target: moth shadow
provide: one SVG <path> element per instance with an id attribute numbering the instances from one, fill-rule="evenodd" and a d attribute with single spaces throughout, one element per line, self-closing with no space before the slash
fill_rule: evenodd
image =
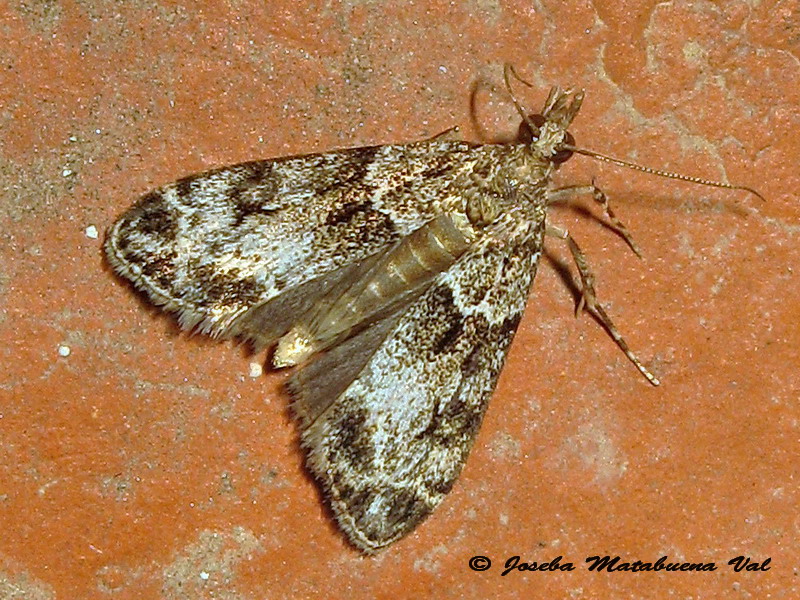
<path id="1" fill-rule="evenodd" d="M 194 342 L 210 346 L 219 344 L 220 340 L 201 332 L 195 327 L 184 328 L 180 324 L 177 313 L 165 310 L 163 306 L 155 303 L 148 297 L 146 292 L 140 289 L 131 281 L 116 271 L 106 255 L 104 243 L 99 250 L 101 257 L 101 268 L 104 272 L 109 274 L 117 281 L 124 285 L 135 299 L 141 310 L 151 317 L 151 320 L 164 323 L 164 334 L 172 339 L 181 337 L 192 338 Z M 236 345 L 246 346 L 248 345 L 237 340 L 233 340 Z M 252 356 L 253 352 L 251 351 L 244 356 Z"/>
<path id="2" fill-rule="evenodd" d="M 625 243 L 626 243 L 624 236 L 610 224 L 607 220 L 596 214 L 580 201 L 573 201 L 564 203 L 558 206 L 572 213 L 577 214 L 580 218 L 588 220 L 603 227 L 608 232 L 617 237 Z"/>
<path id="3" fill-rule="evenodd" d="M 178 337 L 191 333 L 181 327 L 174 314 L 166 313 L 161 306 L 156 305 L 153 301 L 148 298 L 147 293 L 136 287 L 133 282 L 117 272 L 111 264 L 105 252 L 105 243 L 98 249 L 101 256 L 101 267 L 104 272 L 111 275 L 115 280 L 123 285 L 131 294 L 142 310 L 151 317 L 153 321 L 162 321 L 167 323 L 165 333 L 170 337 Z"/>
<path id="4" fill-rule="evenodd" d="M 554 270 L 556 274 L 573 298 L 574 305 L 576 312 L 582 297 L 582 288 L 579 282 L 579 277 L 574 274 L 572 267 L 553 252 L 553 251 L 546 247 L 542 253 L 547 261 Z M 580 313 L 586 313 L 602 328 L 608 332 L 608 328 L 601 318 L 592 311 L 584 309 Z M 576 314 L 575 317 L 583 315 Z"/>
<path id="5" fill-rule="evenodd" d="M 697 214 L 708 214 L 712 215 L 729 214 L 746 218 L 750 213 L 743 205 L 736 201 L 723 199 L 719 200 L 706 196 L 691 201 L 677 195 L 653 195 L 647 194 L 647 203 L 649 207 L 654 207 L 657 212 L 668 212 L 689 216 Z M 572 296 L 576 307 L 582 299 L 582 287 L 574 263 L 557 255 L 548 244 L 544 246 L 543 255 L 556 274 Z M 624 236 L 609 223 L 607 219 L 591 210 L 582 199 L 573 199 L 556 204 L 556 208 L 576 214 L 582 219 L 586 219 L 598 224 L 626 244 Z M 614 197 L 614 206 L 631 206 L 643 203 L 640 199 L 631 197 L 631 192 Z M 586 311 L 601 327 L 606 328 L 602 320 L 591 311 Z M 631 230 L 631 234 L 635 240 L 636 232 Z"/>
<path id="6" fill-rule="evenodd" d="M 494 144 L 505 144 L 519 142 L 519 135 L 499 135 L 495 133 L 491 133 L 489 129 L 483 125 L 479 119 L 479 97 L 482 92 L 487 92 L 493 95 L 499 93 L 500 89 L 489 81 L 487 77 L 480 77 L 472 83 L 470 88 L 469 103 L 469 115 L 470 123 L 477 136 L 483 143 Z M 506 97 L 505 101 L 507 102 L 507 92 L 503 92 Z"/>
<path id="7" fill-rule="evenodd" d="M 551 249 L 545 246 L 543 253 L 545 258 L 556 273 L 562 283 L 573 297 L 576 307 L 580 300 L 582 292 L 578 281 L 574 275 L 571 265 L 565 260 L 560 257 Z"/>
<path id="8" fill-rule="evenodd" d="M 705 194 L 687 193 L 680 191 L 668 194 L 627 191 L 623 194 L 615 194 L 610 198 L 614 206 L 634 206 L 646 204 L 648 208 L 661 213 L 668 212 L 676 214 L 690 216 L 696 214 L 732 214 L 736 216 L 746 218 L 752 213 L 740 200 L 720 196 L 730 195 L 731 190 L 716 190 L 710 191 L 706 189 Z"/>
<path id="9" fill-rule="evenodd" d="M 735 200 L 716 198 L 712 195 L 705 195 L 688 199 L 682 194 L 660 194 L 640 193 L 627 191 L 622 194 L 609 194 L 611 203 L 618 217 L 625 223 L 623 207 L 646 206 L 654 212 L 663 214 L 668 213 L 690 217 L 703 214 L 716 215 L 729 214 L 743 218 L 750 216 L 751 211 L 739 201 Z M 557 210 L 567 210 L 577 215 L 581 218 L 590 220 L 600 225 L 624 241 L 624 236 L 612 226 L 606 217 L 597 214 L 588 207 L 598 208 L 597 204 L 592 202 L 587 196 L 563 201 L 551 204 L 549 208 Z M 629 232 L 635 237 L 635 229 Z M 717 193 L 726 193 L 721 190 Z"/>

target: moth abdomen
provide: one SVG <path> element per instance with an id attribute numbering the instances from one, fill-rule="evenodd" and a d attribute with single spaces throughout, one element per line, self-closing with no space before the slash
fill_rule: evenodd
<path id="1" fill-rule="evenodd" d="M 377 300 L 379 296 L 384 300 L 392 295 L 402 291 L 402 287 L 413 288 L 427 281 L 453 264 L 469 247 L 475 238 L 475 230 L 463 215 L 455 213 L 447 213 L 437 217 L 405 238 L 391 251 L 387 255 L 384 261 L 376 268 L 365 288 L 374 292 Z"/>
<path id="2" fill-rule="evenodd" d="M 458 213 L 446 213 L 436 217 L 404 238 L 374 263 L 355 274 L 346 287 L 337 286 L 320 301 L 317 309 L 296 323 L 278 343 L 273 360 L 275 366 L 292 366 L 303 362 L 313 354 L 327 348 L 367 326 L 386 313 L 411 300 L 437 275 L 451 267 L 470 247 L 476 238 L 476 231 L 465 215 Z"/>

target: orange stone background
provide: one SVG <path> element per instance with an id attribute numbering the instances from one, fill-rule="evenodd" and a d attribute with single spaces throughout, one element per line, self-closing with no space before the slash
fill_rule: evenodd
<path id="1" fill-rule="evenodd" d="M 800 179 L 800 5 L 795 1 L 554 1 L 380 2 L 21 0 L 0 5 L 0 598 L 224 598 L 795 598 L 798 579 L 798 444 L 800 421 Z M 142 193 L 187 174 L 240 161 L 351 146 L 419 140 L 457 124 L 466 140 L 496 140 L 514 132 L 518 119 L 502 89 L 502 66 L 512 62 L 535 88 L 516 87 L 525 106 L 538 111 L 552 83 L 586 89 L 586 101 L 571 130 L 581 145 L 656 167 L 756 187 L 767 199 L 671 181 L 575 157 L 558 174 L 560 184 L 587 183 L 594 174 L 645 253 L 640 261 L 594 216 L 602 213 L 589 200 L 550 213 L 580 241 L 596 274 L 598 295 L 631 345 L 664 382 L 658 389 L 648 385 L 590 316 L 572 317 L 575 299 L 559 264 L 575 272 L 562 244 L 551 242 L 502 377 L 464 473 L 440 509 L 414 533 L 374 558 L 362 558 L 339 534 L 306 472 L 279 373 L 250 376 L 252 358 L 240 347 L 185 335 L 111 273 L 100 251 L 105 229 Z M 583 559 L 607 554 L 636 559 L 718 563 L 714 573 L 591 573 Z M 560 555 L 577 566 L 573 572 L 500 574 L 507 556 L 542 562 Z M 769 571 L 735 573 L 725 563 L 739 554 L 771 562 Z M 471 572 L 467 561 L 476 554 L 492 558 L 490 571 Z"/>

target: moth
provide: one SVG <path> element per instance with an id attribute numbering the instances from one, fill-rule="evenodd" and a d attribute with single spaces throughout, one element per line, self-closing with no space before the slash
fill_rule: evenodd
<path id="1" fill-rule="evenodd" d="M 145 195 L 110 227 L 105 245 L 108 261 L 116 272 L 177 318 L 181 326 L 218 337 L 246 340 L 256 353 L 274 345 L 273 367 L 296 367 L 287 383 L 308 463 L 348 541 L 366 553 L 374 553 L 408 534 L 437 507 L 459 476 L 472 446 L 522 314 L 547 234 L 565 240 L 576 262 L 582 289 L 580 305 L 597 317 L 629 359 L 653 385 L 659 382 L 633 354 L 595 296 L 593 277 L 583 253 L 568 232 L 547 223 L 547 206 L 579 194 L 589 194 L 603 206 L 610 225 L 637 251 L 630 236 L 610 208 L 605 194 L 593 184 L 554 189 L 550 176 L 575 153 L 674 178 L 734 189 L 739 187 L 650 169 L 577 147 L 568 127 L 580 109 L 584 94 L 552 88 L 540 114 L 527 114 L 512 93 L 509 76 L 520 77 L 507 65 L 504 83 L 522 120 L 517 139 L 511 143 L 481 144 L 446 139 L 446 135 L 404 145 L 381 145 L 244 163 L 186 177 Z"/>

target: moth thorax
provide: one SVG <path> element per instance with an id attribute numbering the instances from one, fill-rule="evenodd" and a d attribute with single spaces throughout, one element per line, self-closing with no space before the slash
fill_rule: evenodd
<path id="1" fill-rule="evenodd" d="M 277 367 L 291 366 L 302 363 L 315 353 L 330 347 L 372 324 L 405 300 L 415 297 L 435 276 L 449 268 L 472 245 L 476 232 L 463 214 L 448 213 L 439 216 L 403 238 L 376 261 L 370 261 L 370 267 L 354 274 L 346 286 L 335 285 L 333 291 L 318 301 L 318 309 L 312 311 L 293 326 L 291 330 L 280 339 L 272 363 Z"/>
<path id="2" fill-rule="evenodd" d="M 494 222 L 499 215 L 499 209 L 497 204 L 492 196 L 485 193 L 476 193 L 468 196 L 465 207 L 465 212 L 471 224 L 478 226 L 485 226 Z"/>

